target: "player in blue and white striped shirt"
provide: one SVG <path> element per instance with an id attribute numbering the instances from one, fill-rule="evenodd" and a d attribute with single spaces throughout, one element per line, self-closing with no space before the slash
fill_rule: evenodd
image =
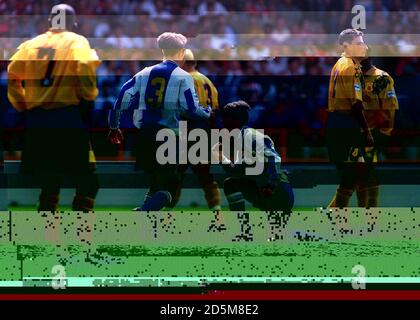
<path id="1" fill-rule="evenodd" d="M 176 165 L 162 165 L 157 162 L 156 151 L 162 142 L 156 141 L 156 135 L 159 130 L 167 128 L 172 129 L 177 132 L 179 128 L 179 120 L 181 115 L 189 119 L 209 118 L 211 107 L 205 108 L 200 106 L 191 75 L 179 67 L 177 63 L 183 61 L 187 39 L 180 34 L 166 32 L 159 36 L 157 40 L 159 48 L 163 51 L 164 61 L 154 66 L 144 68 L 123 86 L 109 118 L 110 131 L 109 136 L 110 142 L 114 144 L 122 143 L 123 135 L 119 128 L 119 124 L 121 112 L 131 107 L 135 108 L 133 119 L 135 125 L 139 130 L 137 165 L 150 175 L 151 186 L 144 203 L 140 210 L 145 211 L 156 211 L 161 209 L 171 201 L 172 197 L 170 193 L 171 187 L 177 181 L 176 170 Z"/>

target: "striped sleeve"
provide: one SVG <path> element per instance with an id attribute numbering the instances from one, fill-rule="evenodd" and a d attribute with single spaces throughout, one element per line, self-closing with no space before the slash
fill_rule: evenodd
<path id="1" fill-rule="evenodd" d="M 139 75 L 137 75 L 125 83 L 122 87 L 118 97 L 113 107 L 110 112 L 108 120 L 110 128 L 113 129 L 119 128 L 121 114 L 124 110 L 128 110 L 132 104 L 139 104 L 140 90 L 140 86 L 135 84 L 140 83 Z"/>
<path id="2" fill-rule="evenodd" d="M 188 118 L 193 119 L 206 119 L 210 117 L 209 111 L 202 108 L 199 103 L 194 84 L 194 81 L 191 75 L 186 74 L 181 81 L 181 89 L 180 93 L 179 102 L 181 109 L 182 114 Z"/>

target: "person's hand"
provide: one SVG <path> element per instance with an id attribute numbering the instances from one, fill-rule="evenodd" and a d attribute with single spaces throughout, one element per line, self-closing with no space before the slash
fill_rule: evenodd
<path id="1" fill-rule="evenodd" d="M 109 132 L 107 139 L 111 144 L 116 145 L 120 145 L 123 141 L 123 135 L 121 130 L 119 129 L 111 129 Z"/>
<path id="2" fill-rule="evenodd" d="M 217 161 L 218 163 L 222 163 L 223 159 L 223 153 L 221 149 L 221 143 L 216 143 L 212 148 L 211 150 L 212 158 L 213 161 Z"/>
<path id="3" fill-rule="evenodd" d="M 212 110 L 211 106 L 207 106 L 207 107 L 203 109 L 204 111 L 208 116 L 207 118 L 210 119 L 212 114 Z"/>
<path id="4" fill-rule="evenodd" d="M 365 137 L 366 147 L 374 147 L 374 139 L 372 134 L 370 130 L 367 130 L 365 133 Z"/>
<path id="5" fill-rule="evenodd" d="M 260 191 L 262 196 L 265 198 L 271 197 L 272 196 L 274 191 L 272 186 L 265 186 L 263 187 L 262 187 Z"/>

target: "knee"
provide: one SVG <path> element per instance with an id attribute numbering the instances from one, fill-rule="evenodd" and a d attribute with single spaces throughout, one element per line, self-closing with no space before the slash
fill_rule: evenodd
<path id="1" fill-rule="evenodd" d="M 91 174 L 87 176 L 83 177 L 79 183 L 79 187 L 80 186 L 77 191 L 77 194 L 91 198 L 95 199 L 100 187 L 99 184 L 98 178 L 96 174 Z"/>

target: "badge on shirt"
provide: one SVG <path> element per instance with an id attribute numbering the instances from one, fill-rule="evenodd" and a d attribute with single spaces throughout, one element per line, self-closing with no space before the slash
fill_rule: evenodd
<path id="1" fill-rule="evenodd" d="M 395 97 L 395 92 L 392 90 L 388 91 L 387 92 L 387 96 L 388 98 L 392 98 Z"/>

